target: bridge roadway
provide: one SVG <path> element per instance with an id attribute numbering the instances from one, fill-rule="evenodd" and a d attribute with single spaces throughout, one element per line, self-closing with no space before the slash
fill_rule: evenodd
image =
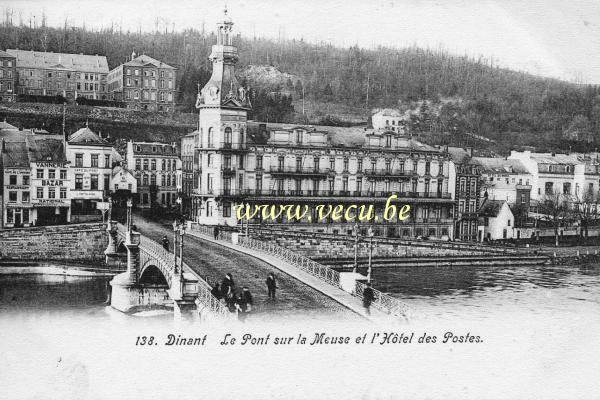
<path id="1" fill-rule="evenodd" d="M 248 287 L 254 299 L 253 320 L 268 320 L 272 318 L 297 318 L 307 317 L 326 320 L 339 319 L 359 319 L 359 315 L 327 296 L 279 270 L 271 265 L 255 258 L 225 247 L 187 234 L 184 238 L 184 260 L 191 268 L 211 285 L 223 279 L 226 273 L 231 273 L 238 289 L 244 286 Z M 171 225 L 151 221 L 136 214 L 133 222 L 142 234 L 160 243 L 165 234 L 169 240 L 171 249 L 173 245 L 173 230 Z M 274 273 L 278 282 L 277 301 L 268 301 L 265 280 L 270 272 Z"/>

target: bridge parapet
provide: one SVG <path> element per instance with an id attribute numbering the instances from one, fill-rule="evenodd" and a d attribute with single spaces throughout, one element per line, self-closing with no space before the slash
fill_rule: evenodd
<path id="1" fill-rule="evenodd" d="M 140 256 L 140 265 L 138 269 L 138 273 L 140 277 L 143 272 L 143 267 L 151 263 L 157 267 L 164 276 L 169 286 L 171 295 L 175 301 L 191 302 L 196 304 L 196 307 L 212 318 L 223 320 L 232 318 L 232 314 L 224 304 L 213 296 L 211 292 L 212 287 L 204 280 L 186 263 L 182 262 L 184 273 L 176 272 L 174 265 L 175 261 L 172 253 L 164 249 L 160 244 L 153 240 L 140 234 L 139 246 Z M 117 224 L 117 234 L 119 238 L 125 241 L 127 235 L 126 228 L 121 224 Z"/>

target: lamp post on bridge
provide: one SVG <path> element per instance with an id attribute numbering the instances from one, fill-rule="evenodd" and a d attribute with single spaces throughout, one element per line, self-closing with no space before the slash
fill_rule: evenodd
<path id="1" fill-rule="evenodd" d="M 132 227 L 132 199 L 130 198 L 128 198 L 127 203 L 127 222 L 126 220 L 127 231 L 131 231 Z"/>
<path id="2" fill-rule="evenodd" d="M 173 225 L 172 223 L 173 229 L 173 253 L 174 273 L 176 274 L 178 273 L 177 252 L 177 239 L 179 227 L 178 226 L 177 220 L 174 220 Z"/>
<path id="3" fill-rule="evenodd" d="M 355 240 L 354 243 L 354 260 L 353 273 L 357 273 L 358 263 L 358 254 L 359 234 L 359 227 L 358 222 L 355 222 L 353 227 L 353 231 Z"/>
<path id="4" fill-rule="evenodd" d="M 371 283 L 372 277 L 372 259 L 373 243 L 373 239 L 374 233 L 372 227 L 369 227 L 368 231 L 369 243 L 369 256 L 368 265 L 367 282 Z"/>

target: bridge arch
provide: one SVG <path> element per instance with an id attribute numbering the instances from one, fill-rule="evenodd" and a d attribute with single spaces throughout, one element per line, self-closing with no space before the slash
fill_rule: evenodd
<path id="1" fill-rule="evenodd" d="M 125 245 L 125 241 L 120 238 L 117 241 L 116 252 L 119 253 L 127 253 L 127 249 Z"/>
<path id="2" fill-rule="evenodd" d="M 169 283 L 167 278 L 160 269 L 152 260 L 148 260 L 141 268 L 139 274 L 139 283 L 141 284 L 158 285 L 162 286 L 169 287 Z"/>

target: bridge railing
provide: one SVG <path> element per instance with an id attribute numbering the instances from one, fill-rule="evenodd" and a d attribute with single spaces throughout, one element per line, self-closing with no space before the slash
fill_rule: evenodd
<path id="1" fill-rule="evenodd" d="M 336 287 L 341 288 L 340 281 L 340 273 L 315 261 L 277 245 L 241 236 L 239 240 L 238 244 L 243 247 L 263 252 L 274 256 L 285 261 L 302 270 Z M 409 309 L 407 304 L 395 298 L 373 288 L 374 296 L 372 305 L 384 312 L 391 315 L 406 317 Z M 361 282 L 356 282 L 355 290 L 351 295 L 363 299 L 365 284 Z"/>
<path id="2" fill-rule="evenodd" d="M 243 236 L 239 238 L 238 244 L 243 247 L 260 251 L 274 256 L 281 259 L 306 272 L 336 287 L 340 287 L 340 276 L 339 272 L 316 262 L 306 257 L 277 245 L 249 238 Z"/>
<path id="3" fill-rule="evenodd" d="M 391 296 L 371 287 L 374 295 L 373 301 L 371 304 L 382 311 L 395 316 L 400 316 L 407 317 L 409 310 L 409 308 L 407 304 Z M 361 282 L 356 280 L 355 289 L 355 295 L 362 299 L 364 294 L 364 289 L 368 286 Z"/>
<path id="4" fill-rule="evenodd" d="M 215 233 L 215 227 L 211 226 L 195 224 L 191 224 L 190 229 L 196 232 L 207 236 L 214 239 Z M 218 240 L 223 240 L 231 243 L 231 231 L 220 228 L 218 232 Z"/>
<path id="5" fill-rule="evenodd" d="M 220 319 L 225 319 L 232 318 L 233 315 L 223 303 L 211 294 L 212 287 L 194 271 L 187 263 L 183 262 L 184 273 L 190 273 L 196 277 L 198 281 L 197 288 L 197 300 L 214 316 Z M 166 250 L 157 242 L 140 234 L 140 250 L 145 252 L 156 259 L 162 265 L 159 267 L 166 269 L 165 277 L 171 287 L 172 277 L 174 274 L 174 260 L 173 253 Z M 117 231 L 120 237 L 125 238 L 125 227 L 121 224 L 117 224 Z"/>

